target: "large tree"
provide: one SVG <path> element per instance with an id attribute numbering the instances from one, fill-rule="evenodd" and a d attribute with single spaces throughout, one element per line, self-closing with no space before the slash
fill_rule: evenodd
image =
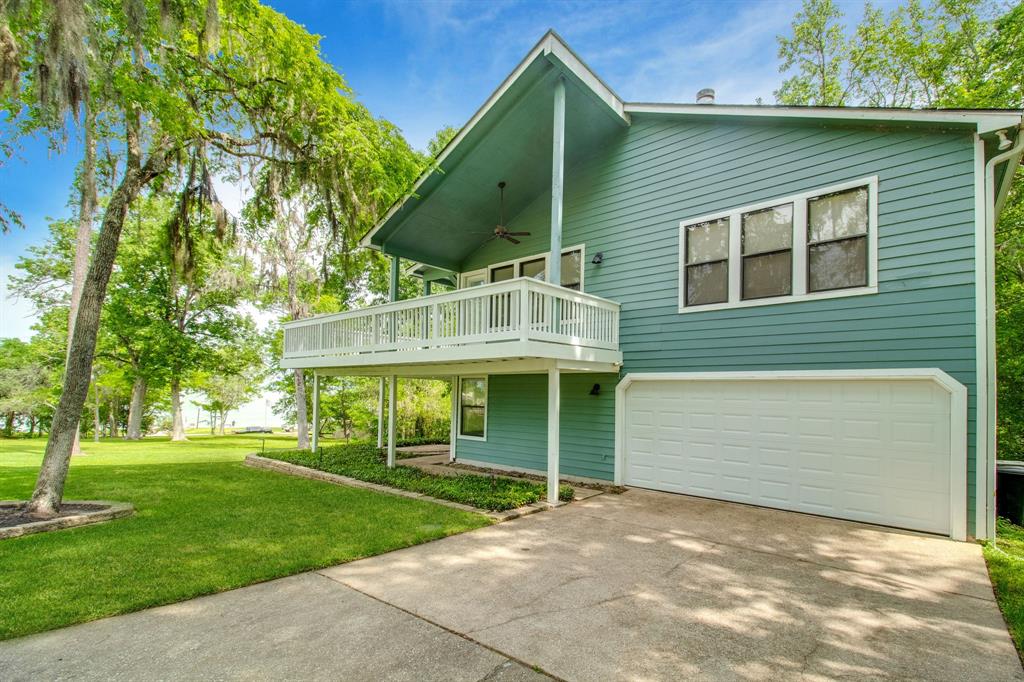
<path id="1" fill-rule="evenodd" d="M 120 157 L 111 179 L 112 193 L 101 220 L 71 337 L 64 383 L 35 490 L 26 511 L 39 518 L 58 513 L 75 435 L 89 387 L 101 310 L 128 209 L 147 187 L 175 188 L 181 198 L 181 220 L 171 223 L 171 237 L 186 255 L 196 234 L 189 207 L 207 205 L 220 231 L 227 223 L 212 191 L 214 175 L 241 166 L 242 175 L 262 166 L 315 187 L 339 213 L 361 210 L 351 205 L 370 187 L 392 190 L 374 140 L 381 125 L 353 100 L 341 76 L 320 58 L 317 39 L 278 13 L 251 0 L 209 0 L 204 3 L 185 0 L 26 0 L 0 5 L 0 33 L 3 37 L 0 92 L 5 138 L 45 129 L 59 133 L 68 121 L 81 121 L 83 108 L 100 123 L 95 130 L 97 144 Z"/>

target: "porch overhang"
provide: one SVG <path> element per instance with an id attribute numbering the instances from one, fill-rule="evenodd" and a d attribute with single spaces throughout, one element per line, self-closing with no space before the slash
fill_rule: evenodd
<path id="1" fill-rule="evenodd" d="M 621 99 L 577 57 L 555 33 L 548 32 L 439 155 L 433 166 L 420 177 L 410 194 L 395 204 L 382 220 L 361 239 L 362 246 L 459 273 L 465 259 L 488 240 L 498 220 L 497 183 L 505 180 L 505 223 L 514 225 L 515 217 L 532 201 L 551 192 L 551 143 L 553 132 L 553 90 L 560 79 L 566 82 L 565 167 L 571 166 L 630 122 Z"/>

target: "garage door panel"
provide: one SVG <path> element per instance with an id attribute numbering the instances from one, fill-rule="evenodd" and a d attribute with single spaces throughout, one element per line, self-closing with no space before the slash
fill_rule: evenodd
<path id="1" fill-rule="evenodd" d="M 942 533 L 949 532 L 950 395 L 929 380 L 895 381 L 667 381 L 635 382 L 627 391 L 624 480 L 627 484 Z"/>

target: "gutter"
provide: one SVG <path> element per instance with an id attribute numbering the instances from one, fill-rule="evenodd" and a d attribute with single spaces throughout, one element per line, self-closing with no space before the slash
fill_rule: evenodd
<path id="1" fill-rule="evenodd" d="M 1013 147 L 986 161 L 984 177 L 984 238 L 981 242 L 984 248 L 985 277 L 984 288 L 985 307 L 983 332 L 987 357 L 985 382 L 986 392 L 984 421 L 986 432 L 986 441 L 984 455 L 986 515 L 986 528 L 975 530 L 977 536 L 994 538 L 996 515 L 995 495 L 996 475 L 996 423 L 995 304 L 994 296 L 995 284 L 994 260 L 995 248 L 995 228 L 997 218 L 1024 150 L 1024 122 L 1017 125 L 1018 136 Z M 995 167 L 1003 163 L 1009 163 L 1002 184 L 997 190 L 995 180 Z"/>

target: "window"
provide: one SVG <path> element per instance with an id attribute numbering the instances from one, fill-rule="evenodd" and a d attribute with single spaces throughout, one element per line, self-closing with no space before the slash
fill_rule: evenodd
<path id="1" fill-rule="evenodd" d="M 579 249 L 563 253 L 561 257 L 560 277 L 562 286 L 577 291 L 581 290 L 582 280 L 582 251 Z"/>
<path id="2" fill-rule="evenodd" d="M 476 378 L 462 378 L 460 384 L 460 408 L 459 435 L 464 437 L 484 439 L 486 434 L 487 379 L 483 377 Z"/>
<path id="3" fill-rule="evenodd" d="M 801 300 L 877 293 L 878 179 L 870 177 L 680 222 L 679 312 L 776 304 Z"/>
<path id="4" fill-rule="evenodd" d="M 742 296 L 744 300 L 787 295 L 792 293 L 793 204 L 787 204 L 742 214 L 741 236 L 742 248 Z"/>
<path id="5" fill-rule="evenodd" d="M 867 187 L 858 187 L 853 189 L 813 198 L 808 201 L 808 291 L 825 291 L 851 287 L 866 286 L 868 282 L 868 212 L 869 204 Z"/>
<path id="6" fill-rule="evenodd" d="M 479 285 L 485 282 L 495 283 L 511 280 L 518 277 L 526 277 L 546 281 L 548 276 L 548 254 L 536 254 L 522 258 L 492 265 L 485 269 L 461 274 L 462 288 Z M 561 285 L 566 288 L 578 291 L 583 291 L 584 265 L 584 246 L 575 246 L 563 250 L 561 258 Z"/>
<path id="7" fill-rule="evenodd" d="M 724 302 L 728 300 L 729 218 L 723 218 L 686 226 L 686 306 L 692 306 Z"/>

